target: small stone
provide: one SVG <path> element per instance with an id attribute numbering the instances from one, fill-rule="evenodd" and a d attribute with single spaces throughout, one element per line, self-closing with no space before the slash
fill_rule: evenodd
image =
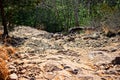
<path id="1" fill-rule="evenodd" d="M 64 66 L 64 69 L 70 68 L 70 66 Z"/>
<path id="2" fill-rule="evenodd" d="M 25 78 L 21 78 L 18 80 L 28 80 Z"/>
<path id="3" fill-rule="evenodd" d="M 24 64 L 23 67 L 24 69 L 28 68 L 29 65 L 28 64 Z"/>
<path id="4" fill-rule="evenodd" d="M 110 52 L 114 52 L 118 50 L 116 48 L 112 48 L 111 47 Z"/>
<path id="5" fill-rule="evenodd" d="M 23 74 L 27 71 L 24 69 L 20 72 Z"/>
<path id="6" fill-rule="evenodd" d="M 78 75 L 79 70 L 78 69 L 74 69 L 71 73 L 76 75 L 77 73 Z"/>
<path id="7" fill-rule="evenodd" d="M 32 77 L 28 80 L 37 80 L 33 77 Z"/>
<path id="8" fill-rule="evenodd" d="M 97 39 L 100 38 L 100 37 L 98 33 L 94 33 L 91 38 L 93 39 Z"/>
<path id="9" fill-rule="evenodd" d="M 10 79 L 13 80 L 18 80 L 18 76 L 14 73 L 10 75 Z"/>
<path id="10" fill-rule="evenodd" d="M 57 75 L 55 73 L 51 72 L 47 72 L 44 74 L 45 78 L 46 78 L 50 80 L 51 80 Z"/>
<path id="11" fill-rule="evenodd" d="M 10 64 L 9 69 L 15 69 L 15 66 L 11 65 Z"/>
<path id="12" fill-rule="evenodd" d="M 116 57 L 114 58 L 116 59 L 112 60 L 112 64 L 116 65 L 120 65 L 120 57 Z"/>

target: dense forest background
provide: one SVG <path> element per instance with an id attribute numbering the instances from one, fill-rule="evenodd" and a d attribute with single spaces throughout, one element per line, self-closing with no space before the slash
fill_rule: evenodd
<path id="1" fill-rule="evenodd" d="M 51 32 L 56 32 L 67 31 L 69 28 L 79 26 L 85 26 L 100 27 L 100 23 L 103 22 L 114 23 L 113 26 L 115 23 L 115 26 L 120 26 L 120 0 L 0 0 L 2 3 L 4 10 L 4 18 L 6 18 L 6 23 L 9 29 L 17 25 L 22 25 L 34 27 L 36 28 L 45 30 Z M 0 21 L 2 24 L 2 18 L 0 15 Z"/>

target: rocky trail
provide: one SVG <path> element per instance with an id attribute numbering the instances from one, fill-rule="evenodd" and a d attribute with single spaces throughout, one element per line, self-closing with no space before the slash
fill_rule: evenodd
<path id="1" fill-rule="evenodd" d="M 55 33 L 56 34 L 46 32 L 41 30 L 39 30 L 32 28 L 23 26 L 21 27 L 16 27 L 14 31 L 10 33 L 16 40 L 12 43 L 10 43 L 15 45 L 18 49 L 15 54 L 15 55 L 11 57 L 9 62 L 8 63 L 9 68 L 10 72 L 10 76 L 12 80 L 120 80 L 120 36 L 113 37 L 109 38 L 98 32 L 96 32 L 92 34 L 72 34 L 66 35 Z"/>

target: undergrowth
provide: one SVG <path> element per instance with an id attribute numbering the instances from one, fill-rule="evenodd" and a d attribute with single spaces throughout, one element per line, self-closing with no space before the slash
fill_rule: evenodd
<path id="1" fill-rule="evenodd" d="M 11 46 L 7 46 L 4 44 L 0 46 L 0 80 L 9 80 L 9 71 L 7 66 L 7 62 L 8 62 L 11 55 L 15 53 L 15 49 Z"/>
<path id="2" fill-rule="evenodd" d="M 9 59 L 10 56 L 15 53 L 15 51 L 13 47 L 1 46 L 0 47 L 0 80 L 8 80 L 9 79 L 8 75 L 9 77 L 9 71 L 7 67 L 7 63 L 6 63 Z"/>

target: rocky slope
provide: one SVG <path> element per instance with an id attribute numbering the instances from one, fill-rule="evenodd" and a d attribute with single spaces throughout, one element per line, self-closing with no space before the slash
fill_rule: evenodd
<path id="1" fill-rule="evenodd" d="M 118 36 L 110 38 L 106 37 L 102 34 L 99 32 L 95 32 L 92 34 L 72 34 L 66 35 L 60 34 L 54 33 L 56 34 L 46 32 L 41 30 L 37 30 L 29 27 L 22 26 L 20 27 L 16 27 L 14 31 L 10 33 L 12 37 L 13 35 L 15 39 L 11 44 L 18 48 L 18 49 L 14 56 L 11 57 L 11 59 L 8 64 L 10 72 L 10 75 L 11 79 L 16 80 L 120 80 L 120 36 Z"/>

